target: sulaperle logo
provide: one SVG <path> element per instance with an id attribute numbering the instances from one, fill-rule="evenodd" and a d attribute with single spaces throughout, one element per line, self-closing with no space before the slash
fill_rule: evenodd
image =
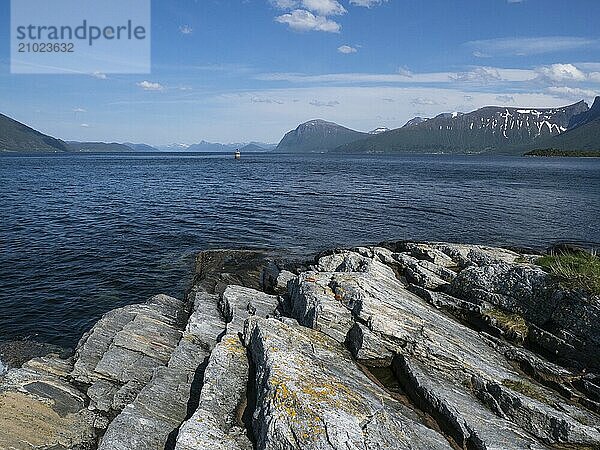
<path id="1" fill-rule="evenodd" d="M 11 74 L 85 74 L 103 78 L 112 73 L 150 73 L 151 65 L 150 59 L 151 45 L 150 0 L 11 0 Z"/>

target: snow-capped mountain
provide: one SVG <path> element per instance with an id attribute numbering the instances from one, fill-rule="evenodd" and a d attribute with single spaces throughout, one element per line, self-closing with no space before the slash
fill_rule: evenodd
<path id="1" fill-rule="evenodd" d="M 572 119 L 577 116 L 588 111 L 588 105 L 582 101 L 575 104 L 559 108 L 525 108 L 485 107 L 469 113 L 444 113 L 425 121 L 370 137 L 364 140 L 339 147 L 336 151 L 345 152 L 385 152 L 470 153 L 494 152 L 499 153 L 521 153 L 522 149 L 549 137 L 557 135 L 567 130 Z"/>
<path id="2" fill-rule="evenodd" d="M 390 129 L 386 127 L 379 127 L 369 132 L 368 134 L 373 135 L 377 135 L 385 132 L 390 131 Z"/>
<path id="3" fill-rule="evenodd" d="M 181 152 L 185 151 L 189 148 L 189 144 L 179 143 L 175 143 L 171 144 L 164 145 L 158 146 L 155 147 L 161 151 L 170 152 Z"/>

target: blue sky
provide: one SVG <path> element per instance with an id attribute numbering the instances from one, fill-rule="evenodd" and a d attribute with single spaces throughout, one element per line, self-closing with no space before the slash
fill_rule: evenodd
<path id="1" fill-rule="evenodd" d="M 3 0 L 0 16 L 0 40 L 5 43 L 0 54 L 0 112 L 61 139 L 145 142 L 156 145 L 178 142 L 191 144 L 203 140 L 226 142 L 256 141 L 277 142 L 285 132 L 308 120 L 321 117 L 364 132 L 382 126 L 395 128 L 417 115 L 429 117 L 443 111 L 469 111 L 485 105 L 548 107 L 568 104 L 583 99 L 589 102 L 600 92 L 600 1 L 596 0 L 258 0 L 156 0 L 152 2 L 152 74 L 142 75 L 11 75 L 9 55 L 9 4 Z"/>

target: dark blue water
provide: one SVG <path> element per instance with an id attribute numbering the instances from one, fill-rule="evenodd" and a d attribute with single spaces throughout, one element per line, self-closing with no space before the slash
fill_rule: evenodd
<path id="1" fill-rule="evenodd" d="M 328 247 L 376 242 L 387 239 L 447 240 L 478 243 L 542 247 L 561 240 L 597 244 L 600 239 L 600 159 L 447 157 L 439 156 L 356 157 L 247 155 L 237 162 L 230 156 L 154 154 L 150 155 L 85 155 L 50 157 L 0 157 L 0 340 L 28 338 L 70 347 L 106 310 L 144 300 L 157 292 L 181 296 L 191 278 L 194 254 L 203 249 L 223 247 L 245 247 L 279 249 L 301 258 Z"/>

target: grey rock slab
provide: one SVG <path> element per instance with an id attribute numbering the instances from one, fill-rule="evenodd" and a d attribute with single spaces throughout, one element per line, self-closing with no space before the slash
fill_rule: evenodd
<path id="1" fill-rule="evenodd" d="M 177 438 L 176 449 L 181 450 L 205 448 L 243 449 L 252 450 L 252 443 L 245 434 L 244 424 L 242 420 L 247 403 L 247 389 L 249 369 L 249 364 L 245 349 L 237 335 L 233 334 L 226 334 L 215 348 L 211 354 L 204 375 L 203 385 L 198 407 L 193 416 L 182 425 Z"/>
<path id="2" fill-rule="evenodd" d="M 521 254 L 510 250 L 501 248 L 477 245 L 446 243 L 429 243 L 431 247 L 442 252 L 447 255 L 457 263 L 462 268 L 473 265 L 479 266 L 497 263 L 516 263 L 522 258 Z"/>
<path id="3" fill-rule="evenodd" d="M 320 331 L 335 339 L 339 342 L 345 342 L 347 333 L 354 324 L 351 310 L 343 303 L 341 297 L 333 291 L 330 285 L 332 278 L 332 273 L 312 272 L 303 272 L 297 279 L 291 282 L 288 288 L 288 295 L 289 303 L 284 309 L 289 315 L 297 320 L 300 324 Z"/>
<path id="4" fill-rule="evenodd" d="M 411 393 L 411 397 L 420 403 L 426 411 L 433 415 L 444 428 L 448 429 L 459 446 L 481 450 L 528 449 L 544 449 L 549 448 L 536 440 L 525 431 L 509 421 L 498 416 L 483 406 L 464 384 L 455 383 L 445 375 L 429 367 L 423 365 L 413 358 L 400 356 L 395 358 L 392 367 L 398 378 L 406 391 Z"/>
<path id="5" fill-rule="evenodd" d="M 167 365 L 182 335 L 186 317 L 185 304 L 180 300 L 164 295 L 156 295 L 143 304 L 126 306 L 107 313 L 80 341 L 74 357 L 75 361 L 71 377 L 81 383 L 90 385 L 91 408 L 107 412 L 118 411 L 132 400 L 143 387 L 149 382 L 156 368 Z"/>
<path id="6" fill-rule="evenodd" d="M 227 328 L 228 332 L 241 332 L 243 329 L 244 322 L 249 316 L 271 317 L 275 316 L 279 303 L 276 296 L 271 295 L 249 288 L 233 285 L 229 285 L 223 292 L 219 305 L 223 316 L 228 323 Z"/>
<path id="7" fill-rule="evenodd" d="M 210 353 L 226 329 L 226 322 L 222 319 L 218 306 L 219 296 L 195 289 L 190 295 L 190 299 L 193 303 L 193 310 L 181 338 L 173 351 L 167 365 L 155 368 L 149 381 L 110 424 L 98 449 L 105 450 L 131 450 L 162 449 L 167 445 L 174 445 L 179 428 L 190 412 L 190 408 L 193 404 L 196 393 L 200 388 Z"/>
<path id="8" fill-rule="evenodd" d="M 270 319 L 250 318 L 247 323 L 244 335 L 245 342 L 256 367 L 257 406 L 253 420 L 258 449 L 346 449 L 350 448 L 373 449 L 444 449 L 452 448 L 443 436 L 414 419 L 414 412 L 390 397 L 385 390 L 371 382 L 355 364 L 348 353 L 339 343 L 320 332 Z"/>
<path id="9" fill-rule="evenodd" d="M 24 363 L 22 367 L 25 368 L 29 368 L 38 372 L 44 372 L 48 374 L 57 376 L 57 377 L 65 379 L 69 376 L 73 369 L 73 358 L 68 358 L 64 359 L 55 354 L 49 354 L 49 355 L 34 358 Z"/>
<path id="10" fill-rule="evenodd" d="M 161 337 L 160 343 L 153 353 L 153 344 L 148 340 L 148 336 L 157 337 L 157 331 L 159 336 L 162 328 L 171 330 L 181 323 L 185 315 L 184 303 L 176 299 L 161 294 L 150 299 L 147 303 L 138 305 L 131 305 L 111 311 L 103 316 L 88 333 L 81 338 L 76 351 L 74 368 L 71 376 L 80 382 L 90 384 L 100 379 L 112 379 L 114 373 L 122 373 L 124 369 L 112 369 L 108 363 L 112 358 L 108 353 L 113 350 L 122 354 L 115 355 L 115 359 L 124 358 L 123 345 L 130 347 L 133 351 L 146 350 L 148 358 L 158 360 L 164 360 L 164 342 Z M 95 370 L 100 363 L 103 373 Z M 147 324 L 147 337 L 144 331 L 144 324 Z M 142 362 L 148 362 L 147 358 L 138 358 Z"/>
<path id="11" fill-rule="evenodd" d="M 402 250 L 410 253 L 410 255 L 420 260 L 424 260 L 445 268 L 454 268 L 458 266 L 455 261 L 443 252 L 425 243 L 413 243 L 409 242 L 404 245 Z"/>
<path id="12" fill-rule="evenodd" d="M 407 254 L 402 253 L 394 254 L 394 258 L 396 262 L 400 267 L 401 272 L 406 278 L 410 282 L 424 288 L 434 290 L 446 285 L 454 277 L 454 273 L 442 267 L 426 261 L 421 261 Z"/>
<path id="13" fill-rule="evenodd" d="M 559 418 L 575 431 L 556 437 L 547 428 L 530 426 L 505 415 L 478 400 L 478 395 L 463 385 L 475 376 L 500 385 L 504 383 L 515 388 L 531 381 L 514 368 L 501 351 L 497 350 L 485 336 L 461 324 L 455 319 L 406 289 L 400 281 L 378 270 L 368 270 L 370 263 L 334 264 L 320 266 L 325 269 L 360 269 L 355 272 L 326 272 L 301 274 L 290 298 L 292 315 L 303 325 L 322 330 L 340 342 L 345 342 L 357 357 L 372 359 L 374 365 L 381 364 L 378 353 L 385 362 L 394 352 L 402 355 L 414 366 L 422 367 L 419 384 L 434 403 L 429 405 L 440 417 L 460 425 L 457 434 L 467 440 L 479 435 L 480 448 L 490 447 L 496 438 L 486 427 L 486 422 L 495 416 L 505 433 L 505 439 L 526 443 L 536 442 L 579 445 L 583 442 L 582 433 L 593 440 L 595 434 L 589 430 L 584 431 L 577 417 L 585 417 L 588 412 L 580 406 L 568 405 L 555 391 L 545 394 L 554 399 L 553 405 L 547 405 L 535 398 L 528 400 L 539 421 L 553 421 Z M 336 312 L 335 316 L 348 319 L 342 324 L 337 322 L 335 327 L 328 326 L 332 310 Z M 452 419 L 445 405 L 450 405 L 456 410 L 464 412 L 461 419 Z M 448 303 L 452 303 L 452 296 L 442 298 Z M 543 430 L 534 436 L 527 434 Z M 344 316 L 344 308 L 348 311 L 349 316 Z M 536 384 L 536 389 L 547 389 Z M 352 262 L 361 260 L 351 257 Z"/>

